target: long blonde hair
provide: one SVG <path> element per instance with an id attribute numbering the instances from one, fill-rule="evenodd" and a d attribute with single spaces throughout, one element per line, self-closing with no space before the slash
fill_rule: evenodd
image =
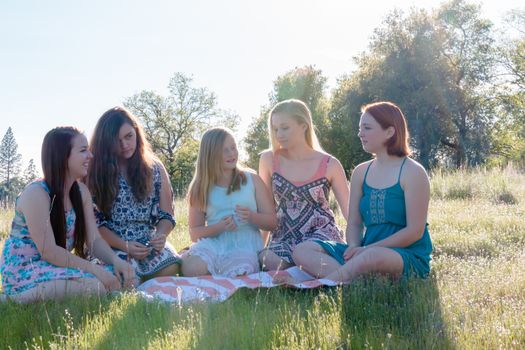
<path id="1" fill-rule="evenodd" d="M 201 211 L 206 211 L 208 194 L 216 182 L 223 170 L 222 165 L 224 143 L 228 135 L 235 139 L 231 130 L 224 127 L 216 127 L 208 130 L 203 134 L 200 144 L 198 156 L 194 176 L 189 186 L 188 194 L 187 198 L 190 206 L 198 207 Z M 241 167 L 237 164 L 230 184 L 228 187 L 227 194 L 240 189 L 241 184 L 246 184 L 247 178 Z"/>
<path id="2" fill-rule="evenodd" d="M 278 113 L 287 115 L 295 120 L 300 124 L 304 124 L 308 127 L 305 132 L 305 139 L 308 146 L 315 150 L 323 151 L 316 135 L 312 120 L 311 112 L 307 105 L 303 101 L 296 99 L 288 99 L 278 103 L 270 110 L 268 117 L 268 130 L 271 149 L 275 152 L 280 148 L 279 144 L 272 126 L 272 116 Z"/>

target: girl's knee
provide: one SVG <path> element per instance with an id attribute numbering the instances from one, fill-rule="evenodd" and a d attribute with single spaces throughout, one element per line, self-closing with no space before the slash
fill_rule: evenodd
<path id="1" fill-rule="evenodd" d="M 180 263 L 176 263 L 166 267 L 166 268 L 161 271 L 163 276 L 175 276 L 180 275 L 181 271 L 181 265 Z"/>
<path id="2" fill-rule="evenodd" d="M 282 258 L 270 249 L 267 248 L 259 253 L 259 259 L 262 271 L 283 270 L 293 266 L 293 265 Z"/>
<path id="3" fill-rule="evenodd" d="M 176 276 L 180 274 L 181 272 L 181 263 L 176 263 L 170 265 L 166 267 L 154 274 L 151 278 L 167 276 Z"/>
<path id="4" fill-rule="evenodd" d="M 306 264 L 310 261 L 312 257 L 312 253 L 326 253 L 324 249 L 317 243 L 313 241 L 305 241 L 298 244 L 295 248 L 292 253 L 292 257 L 294 261 L 297 266 Z"/>
<path id="5" fill-rule="evenodd" d="M 373 271 L 374 267 L 377 263 L 378 258 L 374 253 L 372 248 L 369 248 L 357 256 L 353 262 L 353 266 L 356 271 L 357 275 L 365 274 Z"/>
<path id="6" fill-rule="evenodd" d="M 368 248 L 361 254 L 356 258 L 355 267 L 359 274 L 370 273 L 378 273 L 389 272 L 392 268 L 393 262 L 391 257 L 387 255 L 383 249 Z"/>
<path id="7" fill-rule="evenodd" d="M 101 295 L 107 293 L 105 286 L 96 278 L 83 278 L 79 280 L 78 279 L 79 285 L 73 285 L 72 290 L 68 291 L 72 294 L 76 294 L 80 292 L 80 294 L 97 295 Z"/>
<path id="8" fill-rule="evenodd" d="M 321 249 L 318 248 L 321 248 L 320 245 L 313 241 L 305 241 L 300 243 L 295 247 L 294 251 L 303 252 L 317 251 Z"/>
<path id="9" fill-rule="evenodd" d="M 181 271 L 183 276 L 190 277 L 200 276 L 209 274 L 208 270 L 207 265 L 203 260 L 196 256 L 187 256 L 182 259 L 181 266 Z"/>
<path id="10" fill-rule="evenodd" d="M 268 248 L 264 249 L 258 253 L 258 258 L 260 266 L 264 269 L 269 265 L 273 265 L 272 261 L 276 259 L 276 255 Z"/>
<path id="11" fill-rule="evenodd" d="M 292 257 L 294 261 L 297 266 L 303 265 L 308 260 L 307 258 L 312 251 L 314 251 L 315 247 L 315 243 L 313 242 L 306 241 L 299 244 L 298 244 L 292 252 Z"/>

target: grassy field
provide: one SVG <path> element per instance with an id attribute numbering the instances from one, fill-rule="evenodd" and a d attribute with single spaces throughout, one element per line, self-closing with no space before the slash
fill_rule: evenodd
<path id="1" fill-rule="evenodd" d="M 184 349 L 188 348 L 209 349 L 280 349 L 392 348 L 413 349 L 441 348 L 478 349 L 483 348 L 524 349 L 525 342 L 525 174 L 512 169 L 487 171 L 481 170 L 451 173 L 437 172 L 432 175 L 432 195 L 429 218 L 430 230 L 435 247 L 431 276 L 427 281 L 415 280 L 404 283 L 395 283 L 379 278 L 368 278 L 344 287 L 302 291 L 282 288 L 251 290 L 241 290 L 225 303 L 177 307 L 173 305 L 147 303 L 131 294 L 115 297 L 77 299 L 28 305 L 0 304 L 0 348 L 103 349 Z M 184 203 L 177 202 L 178 226 L 171 236 L 172 243 L 179 249 L 189 244 Z M 7 235 L 13 211 L 2 211 L 0 215 L 0 246 Z"/>

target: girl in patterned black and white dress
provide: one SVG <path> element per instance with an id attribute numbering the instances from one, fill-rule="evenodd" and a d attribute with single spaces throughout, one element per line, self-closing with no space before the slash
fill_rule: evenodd
<path id="1" fill-rule="evenodd" d="M 178 274 L 180 258 L 176 251 L 166 240 L 168 235 L 175 225 L 173 214 L 173 195 L 171 185 L 165 168 L 152 152 L 137 118 L 124 108 L 116 107 L 109 110 L 99 119 L 91 141 L 91 148 L 94 158 L 88 174 L 88 185 L 94 197 L 95 213 L 101 234 L 120 257 L 127 260 L 133 265 L 138 276 L 146 278 Z"/>

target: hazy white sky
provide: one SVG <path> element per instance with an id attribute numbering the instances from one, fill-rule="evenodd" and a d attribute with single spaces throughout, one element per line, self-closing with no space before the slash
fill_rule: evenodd
<path id="1" fill-rule="evenodd" d="M 328 77 L 330 87 L 334 87 L 337 77 L 354 70 L 351 58 L 365 49 L 374 28 L 379 26 L 385 15 L 395 8 L 408 9 L 412 6 L 430 8 L 438 6 L 440 1 L 431 0 L 423 1 L 399 0 L 389 1 L 311 0 L 220 1 L 206 0 L 181 1 L 171 0 L 131 1 L 117 0 L 67 1 L 49 0 L 45 1 L 1 0 L 0 6 L 0 138 L 4 135 L 8 127 L 12 128 L 25 164 L 33 157 L 40 171 L 40 147 L 44 134 L 53 127 L 61 125 L 74 125 L 86 131 L 89 136 L 99 116 L 110 107 L 122 104 L 123 99 L 143 90 L 152 90 L 166 95 L 168 81 L 174 72 L 193 74 L 195 87 L 206 87 L 217 94 L 220 108 L 232 110 L 242 117 L 242 131 L 267 101 L 274 79 L 297 66 L 313 64 Z M 498 22 L 506 11 L 523 6 L 519 0 L 483 1 L 483 11 L 493 22 Z"/>

